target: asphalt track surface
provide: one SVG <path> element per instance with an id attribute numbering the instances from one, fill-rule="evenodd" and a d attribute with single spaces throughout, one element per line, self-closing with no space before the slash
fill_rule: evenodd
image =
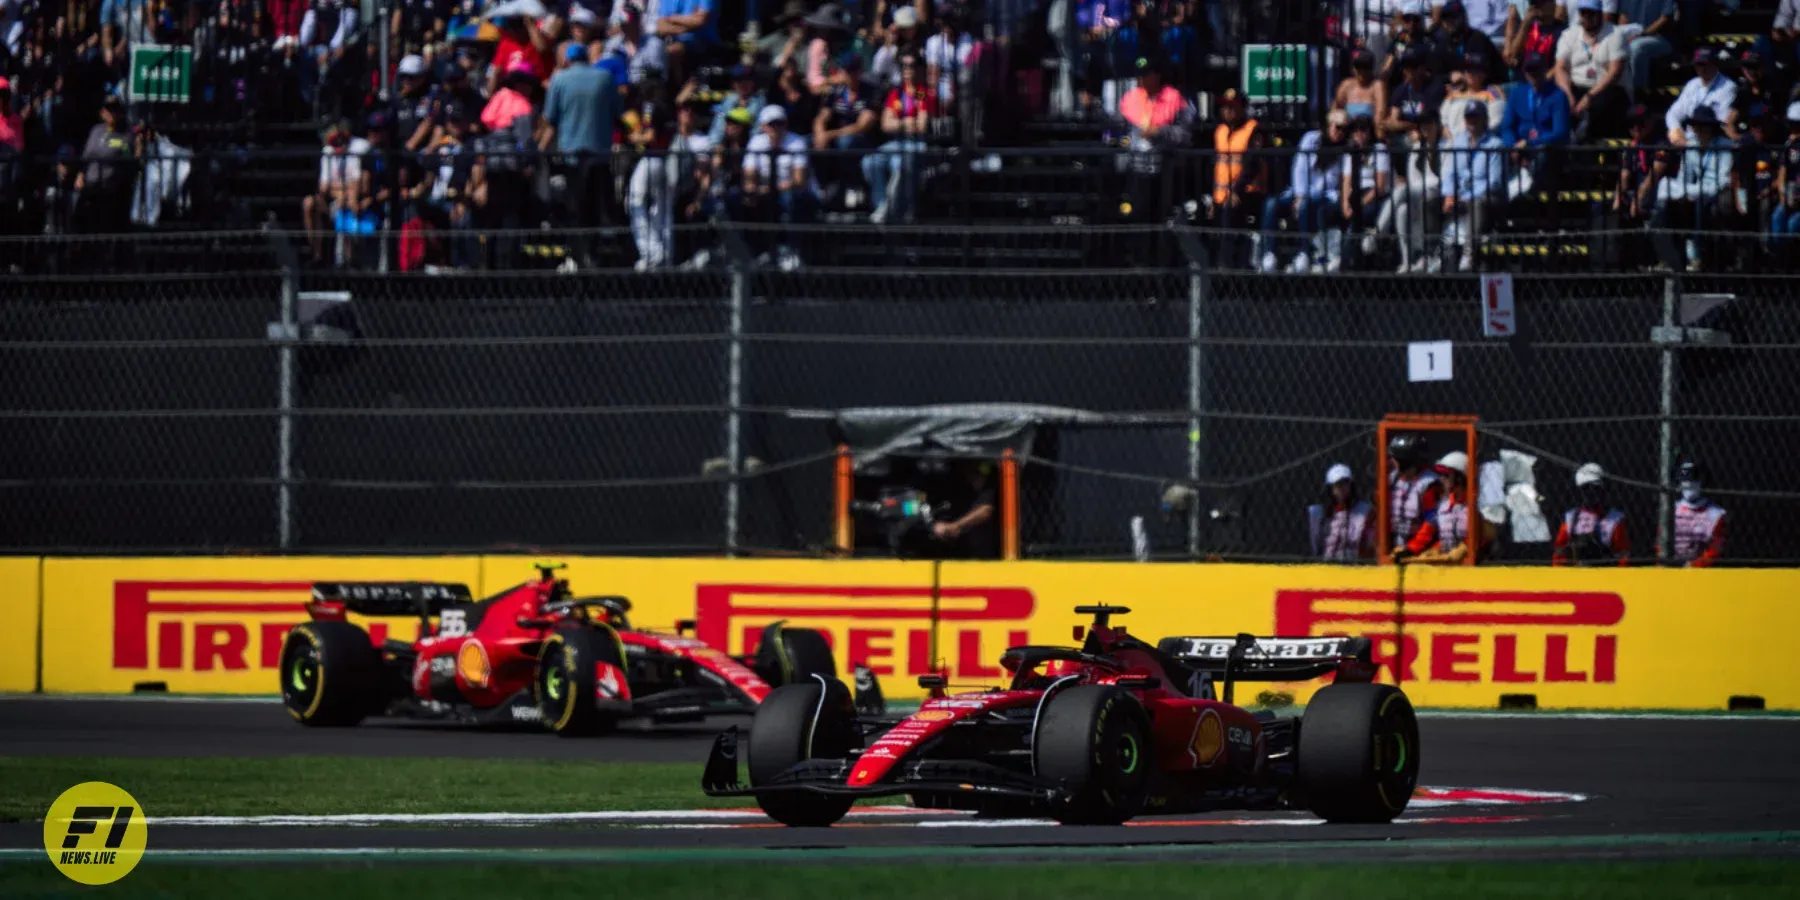
<path id="1" fill-rule="evenodd" d="M 169 850 L 285 851 L 380 850 L 438 852 L 480 848 L 602 861 L 778 857 L 822 862 L 845 857 L 903 858 L 912 853 L 1058 859 L 1080 846 L 1081 858 L 1284 859 L 1664 858 L 1703 855 L 1800 855 L 1800 718 L 1720 718 L 1594 719 L 1547 717 L 1426 718 L 1422 722 L 1422 785 L 1566 792 L 1585 797 L 1579 802 L 1409 810 L 1399 823 L 1383 826 L 1308 825 L 1300 812 L 1142 818 L 1131 827 L 1068 828 L 1028 823 L 979 823 L 940 816 L 885 816 L 827 830 L 695 823 L 432 827 L 252 826 L 158 826 L 154 845 Z M 94 701 L 0 698 L 0 754 L 164 757 L 334 755 L 564 759 L 591 761 L 693 761 L 696 777 L 721 721 L 575 742 L 529 731 L 496 732 L 382 721 L 347 730 L 314 730 L 297 727 L 279 704 L 270 702 Z M 0 824 L 0 849 L 41 847 L 41 825 Z"/>

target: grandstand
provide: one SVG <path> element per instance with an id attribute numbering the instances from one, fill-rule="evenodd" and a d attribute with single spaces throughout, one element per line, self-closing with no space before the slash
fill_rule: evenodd
<path id="1" fill-rule="evenodd" d="M 936 76 L 937 112 L 923 144 L 894 159 L 920 197 L 911 220 L 976 225 L 1219 224 L 1207 215 L 1216 159 L 1212 143 L 1224 91 L 1247 86 L 1243 61 L 1253 53 L 1288 53 L 1308 88 L 1293 102 L 1252 102 L 1267 148 L 1271 195 L 1284 191 L 1293 156 L 1307 131 L 1320 127 L 1357 48 L 1380 50 L 1381 81 L 1396 84 L 1406 1 L 1295 4 L 990 2 L 899 5 L 883 3 L 763 5 L 752 20 L 742 4 L 715 4 L 711 28 L 738 41 L 666 35 L 665 44 L 698 47 L 645 77 L 610 39 L 626 9 L 600 0 L 587 12 L 525 0 L 535 58 L 563 60 L 568 49 L 619 76 L 606 210 L 569 210 L 554 201 L 565 185 L 556 146 L 528 140 L 500 148 L 493 134 L 470 142 L 491 164 L 514 155 L 526 177 L 514 189 L 533 198 L 506 209 L 475 210 L 467 227 L 490 229 L 628 222 L 634 203 L 631 166 L 666 151 L 677 86 L 705 132 L 732 90 L 734 66 L 750 66 L 757 98 L 781 99 L 781 64 L 794 57 L 797 111 L 833 103 L 829 72 L 848 56 L 860 63 L 866 103 L 879 108 L 899 83 L 897 58 L 911 52 Z M 386 111 L 387 130 L 415 123 L 414 110 L 450 95 L 442 81 L 461 59 L 477 96 L 507 81 L 497 57 L 518 45 L 473 5 L 256 1 L 151 4 L 153 22 L 97 1 L 56 34 L 50 4 L 24 5 L 1 59 L 20 119 L 6 197 L 14 233 L 103 231 L 104 217 L 57 212 L 57 160 L 85 164 L 95 112 L 109 93 L 125 98 L 141 193 L 154 189 L 142 175 L 167 153 L 193 153 L 180 187 L 154 218 L 160 232 L 308 227 L 304 204 L 321 189 L 321 149 L 337 128 L 351 153 L 386 155 L 392 164 L 367 163 L 401 180 L 423 178 L 444 125 L 416 146 L 366 149 L 371 113 Z M 1549 188 L 1514 193 L 1482 247 L 1483 268 L 1554 265 L 1576 270 L 1650 263 L 1650 258 L 1617 260 L 1618 239 L 1586 234 L 1645 227 L 1647 215 L 1623 223 L 1609 214 L 1627 135 L 1617 125 L 1587 132 L 1549 163 L 1560 175 Z M 1671 3 L 1670 52 L 1648 64 L 1634 99 L 1658 119 L 1693 74 L 1694 50 L 1716 50 L 1724 78 L 1743 81 L 1746 58 L 1766 54 L 1759 118 L 1784 120 L 1797 67 L 1792 44 L 1776 41 L 1773 0 Z M 1159 250 L 1072 252 L 1065 246 L 972 246 L 921 231 L 913 238 L 858 235 L 799 255 L 814 264 L 859 265 L 951 259 L 958 265 L 1155 264 L 1178 259 Z M 858 163 L 879 145 L 880 120 L 860 146 L 812 151 L 822 221 L 859 224 L 878 211 Z M 489 252 L 416 264 L 629 267 L 647 255 L 631 242 L 534 239 L 503 261 Z M 1185 110 L 1184 128 L 1148 140 L 1121 114 L 1119 102 L 1146 64 L 1162 69 Z M 186 102 L 154 102 L 131 90 L 135 45 L 194 48 Z M 448 232 L 451 203 L 394 203 L 364 213 L 350 232 L 398 231 L 414 219 Z M 1741 146 L 1735 167 L 1752 199 L 1737 213 L 1681 227 L 1768 232 L 1771 223 L 1755 208 L 1757 149 Z M 1580 28 L 1577 3 L 1469 3 L 1470 30 L 1539 6 L 1554 10 L 1558 27 Z M 340 239 L 328 266 L 403 266 L 404 252 L 346 252 Z M 678 225 L 735 218 L 727 198 L 674 212 Z M 1389 224 L 1377 234 L 1380 249 L 1343 265 L 1390 269 L 1398 255 Z M 1759 267 L 1770 262 L 1752 247 L 1708 257 L 1707 269 Z M 1659 3 L 1606 3 L 1606 28 L 1641 28 L 1628 15 Z M 1521 80 L 1522 57 L 1489 60 L 1499 85 Z M 1745 139 L 1752 106 L 1746 98 L 1726 133 Z M 408 59 L 433 56 L 421 79 L 400 74 Z M 1389 132 L 1381 136 L 1398 160 L 1417 150 Z M 1427 33 L 1441 24 L 1445 7 L 1422 5 Z M 178 265 L 181 244 L 164 243 L 160 264 Z M 1779 146 L 1787 131 L 1771 123 L 1767 140 Z M 774 222 L 766 208 L 737 218 Z M 654 33 L 660 4 L 643 11 Z M 1509 45 L 1505 32 L 1487 40 L 1494 50 Z M 1532 163 L 1509 156 L 1509 174 Z M 1682 162 L 1665 154 L 1673 178 Z"/>

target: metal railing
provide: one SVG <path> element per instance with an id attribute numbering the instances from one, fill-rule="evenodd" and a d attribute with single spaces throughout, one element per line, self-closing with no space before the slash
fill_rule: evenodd
<path id="1" fill-rule="evenodd" d="M 1787 266 L 1786 235 L 1774 224 L 1800 215 L 1800 195 L 1774 197 L 1773 185 L 1737 182 L 1734 151 L 1582 147 L 1543 151 L 1502 149 L 1417 151 L 1394 143 L 1313 151 L 1276 147 L 1222 160 L 1209 150 L 1138 152 L 1116 148 L 971 151 L 930 147 L 805 153 L 806 176 L 789 192 L 776 183 L 792 161 L 723 153 L 695 157 L 621 153 L 600 160 L 475 148 L 459 153 L 385 151 L 362 156 L 301 153 L 213 154 L 115 164 L 133 171 L 131 196 L 73 186 L 80 162 L 62 162 L 60 175 L 31 166 L 7 219 L 14 229 L 59 236 L 125 231 L 125 222 L 159 222 L 174 242 L 245 245 L 238 235 L 193 233 L 257 227 L 254 206 L 298 220 L 303 207 L 313 209 L 308 252 L 352 269 L 526 268 L 504 230 L 559 231 L 551 240 L 576 243 L 566 229 L 642 219 L 624 248 L 577 247 L 576 264 L 672 266 L 694 255 L 672 229 L 788 227 L 917 222 L 921 230 L 887 229 L 889 246 L 940 257 L 952 224 L 969 260 L 1006 241 L 1009 228 L 1033 232 L 1016 255 L 1091 245 L 1096 256 L 1062 257 L 1069 265 L 1141 265 L 1181 264 L 1168 245 L 1153 253 L 1077 234 L 1047 238 L 1032 226 L 1189 226 L 1210 231 L 1214 267 L 1230 269 L 1417 270 L 1557 268 L 1566 271 L 1633 271 L 1651 268 L 1758 271 Z M 190 258 L 126 253 L 149 242 L 135 239 L 113 244 L 108 269 L 149 272 Z M 83 264 L 13 246 L 1 265 L 12 271 L 48 273 Z M 410 254 L 377 234 L 405 226 L 432 243 Z M 1627 152 L 1646 168 L 1621 191 L 1620 170 Z M 819 230 L 823 253 L 797 252 L 835 265 L 836 240 Z M 1003 225 L 977 246 L 964 240 L 983 224 Z M 499 244 L 477 246 L 465 238 L 491 234 Z M 762 161 L 761 189 L 744 174 Z"/>

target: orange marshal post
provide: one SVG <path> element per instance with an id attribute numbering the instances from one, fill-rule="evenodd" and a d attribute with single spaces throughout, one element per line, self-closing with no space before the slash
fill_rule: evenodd
<path id="1" fill-rule="evenodd" d="M 853 550 L 854 532 L 850 509 L 853 493 L 853 460 L 848 446 L 839 444 L 835 460 L 833 508 L 834 544 L 841 552 L 848 554 Z"/>
<path id="2" fill-rule="evenodd" d="M 1430 431 L 1458 433 L 1462 435 L 1472 470 L 1465 479 L 1468 541 L 1470 551 L 1463 559 L 1463 565 L 1474 566 L 1477 562 L 1480 546 L 1478 512 L 1479 465 L 1477 461 L 1478 440 L 1476 430 L 1477 416 L 1459 415 L 1390 414 L 1378 423 L 1376 439 L 1377 467 L 1376 505 L 1377 525 L 1377 558 L 1382 564 L 1392 563 L 1392 537 L 1389 524 L 1390 492 L 1387 485 L 1389 469 L 1388 444 L 1392 433 Z"/>

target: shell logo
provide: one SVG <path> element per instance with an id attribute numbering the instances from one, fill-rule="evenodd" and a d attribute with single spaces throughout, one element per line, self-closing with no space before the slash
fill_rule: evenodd
<path id="1" fill-rule="evenodd" d="M 923 710 L 912 716 L 915 720 L 926 722 L 946 721 L 954 717 L 955 713 L 943 710 Z"/>
<path id="2" fill-rule="evenodd" d="M 1190 741 L 1189 752 L 1195 768 L 1210 766 L 1216 762 L 1224 747 L 1224 730 L 1221 719 L 1215 711 L 1209 709 L 1203 711 L 1197 721 L 1194 733 Z"/>
<path id="3" fill-rule="evenodd" d="M 457 654 L 457 667 L 459 675 L 468 685 L 479 688 L 488 687 L 491 677 L 491 666 L 488 656 L 479 640 L 471 638 L 462 645 Z"/>

